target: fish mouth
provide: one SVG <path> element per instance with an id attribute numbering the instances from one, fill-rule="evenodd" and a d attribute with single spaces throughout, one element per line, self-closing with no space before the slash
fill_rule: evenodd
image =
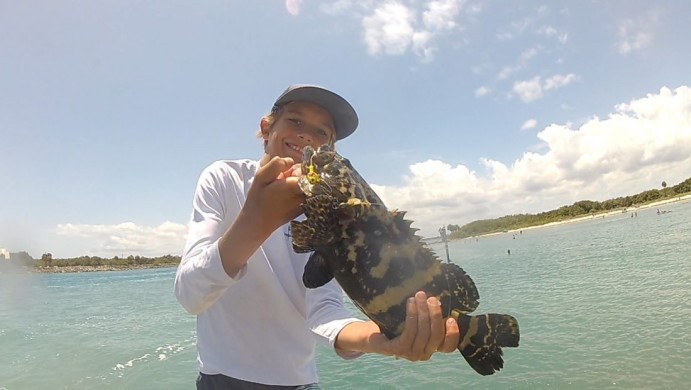
<path id="1" fill-rule="evenodd" d="M 317 153 L 316 152 L 312 146 L 308 145 L 304 147 L 299 151 L 303 154 L 302 164 L 304 169 L 307 165 L 311 165 L 312 163 L 311 161 L 313 156 Z"/>
<path id="2" fill-rule="evenodd" d="M 323 186 L 330 187 L 328 183 L 330 175 L 324 172 L 328 170 L 328 165 L 334 160 L 335 152 L 333 148 L 328 144 L 324 144 L 316 150 L 310 145 L 305 146 L 302 150 L 303 156 L 301 166 L 302 176 L 299 181 L 299 185 L 303 193 L 308 197 L 324 191 Z M 327 182 L 323 181 L 327 178 Z"/>

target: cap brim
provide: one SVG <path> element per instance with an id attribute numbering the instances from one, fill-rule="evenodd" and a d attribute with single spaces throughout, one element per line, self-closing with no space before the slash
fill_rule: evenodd
<path id="1" fill-rule="evenodd" d="M 352 134 L 356 129 L 359 122 L 358 117 L 353 107 L 343 98 L 337 94 L 321 87 L 310 85 L 295 85 L 288 88 L 276 101 L 274 105 L 279 106 L 295 101 L 304 101 L 316 104 L 322 107 L 330 113 L 333 119 L 336 133 L 337 140 L 340 140 Z"/>

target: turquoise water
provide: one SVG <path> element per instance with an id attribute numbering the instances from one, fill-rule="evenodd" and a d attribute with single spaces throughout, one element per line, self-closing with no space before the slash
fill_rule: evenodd
<path id="1" fill-rule="evenodd" d="M 521 326 L 521 347 L 505 350 L 505 369 L 492 377 L 480 377 L 472 371 L 458 353 L 436 356 L 426 363 L 411 363 L 373 355 L 345 362 L 320 347 L 318 360 L 323 389 L 431 389 L 454 388 L 501 389 L 688 389 L 691 371 L 691 202 L 664 206 L 672 212 L 658 216 L 654 209 L 640 210 L 634 219 L 627 214 L 526 231 L 521 234 L 506 233 L 496 236 L 453 242 L 449 246 L 451 257 L 473 277 L 480 291 L 481 303 L 478 312 L 509 312 L 518 318 Z M 193 389 L 196 372 L 194 318 L 185 313 L 172 294 L 173 269 L 73 274 L 25 274 L 4 265 L 0 268 L 0 389 Z M 445 258 L 443 245 L 433 246 Z"/>

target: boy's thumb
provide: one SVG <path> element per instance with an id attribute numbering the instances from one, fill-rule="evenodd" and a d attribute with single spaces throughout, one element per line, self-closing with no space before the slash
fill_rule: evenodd
<path id="1" fill-rule="evenodd" d="M 277 178 L 280 174 L 286 171 L 293 166 L 293 158 L 288 158 L 274 157 L 257 172 L 255 180 L 258 179 L 262 182 L 267 184 L 271 182 Z"/>

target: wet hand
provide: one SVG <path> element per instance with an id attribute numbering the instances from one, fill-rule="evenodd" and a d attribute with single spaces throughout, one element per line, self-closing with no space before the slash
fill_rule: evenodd
<path id="1" fill-rule="evenodd" d="M 428 361 L 435 352 L 453 352 L 457 348 L 460 332 L 456 321 L 452 318 L 444 321 L 440 301 L 434 297 L 427 298 L 425 292 L 419 292 L 408 300 L 405 327 L 403 333 L 398 337 L 392 340 L 391 350 L 396 358 L 402 358 L 412 361 Z"/>

